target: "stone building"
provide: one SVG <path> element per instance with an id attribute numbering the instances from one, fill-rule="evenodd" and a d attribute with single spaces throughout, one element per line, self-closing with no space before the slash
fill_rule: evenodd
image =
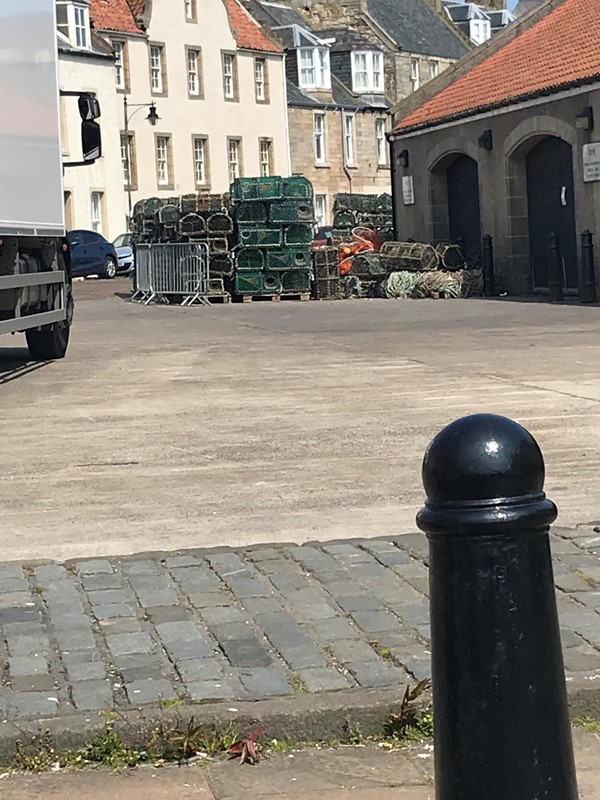
<path id="1" fill-rule="evenodd" d="M 304 17 L 314 30 L 336 27 L 350 27 L 378 44 L 384 53 L 385 83 L 385 94 L 391 102 L 395 103 L 418 89 L 429 80 L 438 76 L 449 66 L 468 52 L 471 46 L 470 42 L 453 23 L 443 9 L 441 0 L 353 0 L 291 0 L 292 4 Z"/>
<path id="2" fill-rule="evenodd" d="M 290 173 L 286 95 L 283 53 L 236 0 L 94 0 L 90 1 L 90 12 L 95 28 L 111 43 L 115 56 L 113 80 L 122 105 L 119 126 L 121 148 L 120 189 L 126 192 L 129 210 L 139 198 L 172 196 L 198 191 L 226 192 L 235 177 Z"/>
<path id="3" fill-rule="evenodd" d="M 331 224 L 335 195 L 340 192 L 376 194 L 391 191 L 387 137 L 389 102 L 385 98 L 383 51 L 375 41 L 347 28 L 310 29 L 304 19 L 291 9 L 281 5 L 257 0 L 247 0 L 246 7 L 277 39 L 286 52 L 287 91 L 292 171 L 308 177 L 314 185 L 317 222 L 319 226 Z"/>
<path id="4" fill-rule="evenodd" d="M 472 262 L 479 260 L 482 235 L 493 236 L 497 286 L 514 295 L 548 291 L 549 235 L 555 233 L 560 243 L 563 285 L 567 292 L 577 293 L 581 283 L 580 234 L 587 229 L 595 235 L 600 232 L 600 135 L 596 124 L 600 110 L 600 80 L 597 44 L 600 37 L 600 15 L 590 0 L 549 0 L 466 57 L 437 81 L 393 109 L 395 122 L 392 147 L 397 229 L 400 237 L 433 242 L 461 240 Z"/>

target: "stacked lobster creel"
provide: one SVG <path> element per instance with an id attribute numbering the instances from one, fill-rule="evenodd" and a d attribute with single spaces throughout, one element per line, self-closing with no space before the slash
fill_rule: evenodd
<path id="1" fill-rule="evenodd" d="M 229 288 L 230 280 L 233 274 L 233 220 L 230 214 L 230 203 L 228 194 L 189 194 L 171 198 L 151 198 L 139 201 L 135 205 L 132 214 L 131 227 L 135 244 L 157 244 L 199 242 L 207 244 L 209 254 L 210 294 L 224 294 Z"/>
<path id="2" fill-rule="evenodd" d="M 311 290 L 311 272 L 310 243 L 313 237 L 314 223 L 313 188 L 309 180 L 303 177 L 284 178 L 277 176 L 257 178 L 239 178 L 231 185 L 230 194 L 233 204 L 232 212 L 235 222 L 236 261 L 234 284 L 235 294 L 242 296 L 269 296 L 281 294 L 305 294 Z"/>

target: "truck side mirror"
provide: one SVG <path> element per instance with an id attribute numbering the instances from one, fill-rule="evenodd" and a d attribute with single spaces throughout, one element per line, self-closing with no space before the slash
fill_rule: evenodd
<path id="1" fill-rule="evenodd" d="M 86 121 L 98 119 L 101 115 L 100 104 L 95 95 L 91 93 L 84 93 L 79 96 L 78 102 L 79 112 L 82 120 Z"/>
<path id="2" fill-rule="evenodd" d="M 99 124 L 93 120 L 88 120 L 84 119 L 82 123 L 82 149 L 84 162 L 88 163 L 92 163 L 102 156 L 102 144 L 101 129 Z"/>

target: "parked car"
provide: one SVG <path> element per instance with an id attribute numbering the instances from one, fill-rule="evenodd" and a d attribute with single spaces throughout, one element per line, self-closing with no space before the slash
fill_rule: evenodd
<path id="1" fill-rule="evenodd" d="M 124 274 L 128 275 L 133 272 L 135 265 L 135 259 L 132 241 L 132 234 L 128 232 L 119 235 L 113 242 L 117 254 L 118 262 L 118 272 Z"/>
<path id="2" fill-rule="evenodd" d="M 78 276 L 97 275 L 104 278 L 114 278 L 119 269 L 117 253 L 114 246 L 101 235 L 95 232 L 87 230 L 74 230 L 67 233 L 67 240 L 69 245 L 71 266 L 71 275 Z"/>
<path id="3" fill-rule="evenodd" d="M 310 245 L 311 248 L 317 248 L 327 246 L 331 244 L 331 242 L 333 227 L 331 226 L 325 226 L 319 228 L 316 233 Z"/>

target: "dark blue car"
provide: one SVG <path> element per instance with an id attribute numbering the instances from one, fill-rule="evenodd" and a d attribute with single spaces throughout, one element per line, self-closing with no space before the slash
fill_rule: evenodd
<path id="1" fill-rule="evenodd" d="M 108 241 L 101 235 L 95 232 L 86 230 L 74 230 L 67 233 L 67 239 L 70 247 L 71 267 L 71 272 L 73 276 L 97 275 L 104 278 L 114 278 L 118 270 L 118 258 L 114 245 Z"/>

